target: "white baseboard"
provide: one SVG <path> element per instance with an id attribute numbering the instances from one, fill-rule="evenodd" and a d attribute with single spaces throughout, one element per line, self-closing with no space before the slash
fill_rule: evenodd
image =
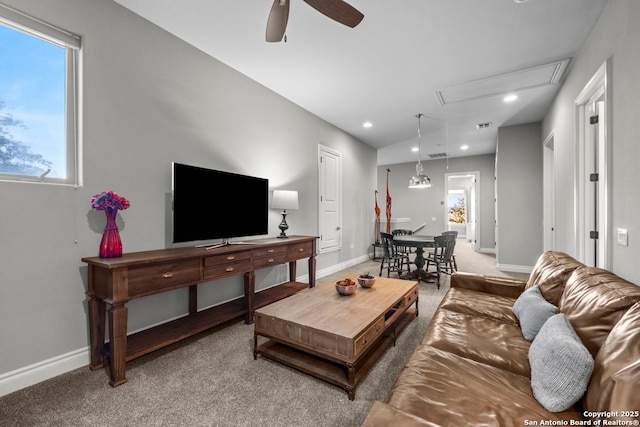
<path id="1" fill-rule="evenodd" d="M 317 270 L 316 274 L 316 278 L 320 278 L 325 277 L 344 269 L 358 264 L 367 261 L 371 259 L 369 255 L 370 254 L 366 254 L 361 256 L 342 263 L 338 264 L 332 266 L 321 270 Z"/>
<path id="2" fill-rule="evenodd" d="M 496 267 L 499 271 L 511 272 L 520 273 L 530 274 L 533 269 L 533 267 L 531 266 L 513 265 L 506 264 L 502 264 L 498 263 Z"/>
<path id="3" fill-rule="evenodd" d="M 0 396 L 3 396 L 62 374 L 81 367 L 90 365 L 89 347 L 77 350 L 36 363 L 16 370 L 0 375 Z"/>
<path id="4" fill-rule="evenodd" d="M 480 248 L 478 251 L 478 252 L 483 253 L 491 253 L 495 254 L 496 253 L 496 249 L 494 248 Z"/>
<path id="5" fill-rule="evenodd" d="M 83 367 L 88 367 L 90 360 L 89 348 L 87 347 L 58 356 L 12 371 L 0 375 L 0 396 L 6 395 L 65 373 Z M 353 266 L 370 259 L 369 255 L 367 254 L 360 257 L 320 270 L 316 271 L 316 278 L 322 278 L 346 268 Z M 308 273 L 307 275 L 296 277 L 300 281 L 308 281 Z"/>

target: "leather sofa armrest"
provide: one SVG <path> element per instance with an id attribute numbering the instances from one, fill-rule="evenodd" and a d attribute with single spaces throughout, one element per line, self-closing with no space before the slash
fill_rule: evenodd
<path id="1" fill-rule="evenodd" d="M 517 298 L 525 289 L 526 281 L 516 279 L 494 276 L 489 276 L 470 273 L 457 272 L 451 275 L 451 287 L 463 288 L 507 297 Z"/>
<path id="2" fill-rule="evenodd" d="M 394 426 L 411 427 L 438 426 L 438 425 L 405 412 L 380 401 L 375 401 L 361 427 L 385 427 Z"/>

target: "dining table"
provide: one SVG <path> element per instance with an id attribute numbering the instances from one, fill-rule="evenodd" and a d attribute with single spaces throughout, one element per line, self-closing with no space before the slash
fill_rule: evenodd
<path id="1" fill-rule="evenodd" d="M 416 256 L 414 261 L 416 269 L 409 274 L 410 278 L 413 279 L 422 280 L 430 283 L 435 281 L 434 277 L 423 269 L 426 262 L 424 256 L 424 249 L 427 248 L 434 247 L 434 236 L 417 234 L 408 234 L 406 235 L 397 235 L 393 236 L 393 244 L 398 247 L 415 248 L 416 252 Z"/>

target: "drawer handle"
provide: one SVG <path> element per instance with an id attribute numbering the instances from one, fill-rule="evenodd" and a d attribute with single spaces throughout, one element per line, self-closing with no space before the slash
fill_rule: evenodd
<path id="1" fill-rule="evenodd" d="M 163 274 L 162 273 L 162 277 L 166 279 L 173 278 L 174 276 L 175 275 L 171 272 L 167 272 Z"/>
<path id="2" fill-rule="evenodd" d="M 235 260 L 235 256 L 227 256 L 227 258 L 225 259 L 230 260 Z"/>
<path id="3" fill-rule="evenodd" d="M 298 252 L 304 252 L 304 248 L 300 248 L 299 247 Z"/>
<path id="4" fill-rule="evenodd" d="M 228 267 L 224 270 L 227 272 L 231 272 L 234 271 L 234 268 L 232 267 Z"/>
<path id="5" fill-rule="evenodd" d="M 270 249 L 266 252 L 269 253 L 273 253 L 274 251 L 274 249 Z"/>
<path id="6" fill-rule="evenodd" d="M 272 259 L 271 257 L 269 260 L 268 258 L 268 263 L 273 263 L 274 261 L 273 257 Z"/>

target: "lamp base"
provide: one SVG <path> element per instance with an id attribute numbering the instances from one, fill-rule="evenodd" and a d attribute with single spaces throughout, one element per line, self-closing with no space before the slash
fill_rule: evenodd
<path id="1" fill-rule="evenodd" d="M 280 235 L 276 236 L 279 238 L 288 238 L 288 237 L 285 232 L 289 228 L 287 223 L 286 221 L 286 217 L 287 213 L 286 212 L 282 212 L 282 220 L 280 224 L 279 223 L 279 228 L 281 231 Z"/>

